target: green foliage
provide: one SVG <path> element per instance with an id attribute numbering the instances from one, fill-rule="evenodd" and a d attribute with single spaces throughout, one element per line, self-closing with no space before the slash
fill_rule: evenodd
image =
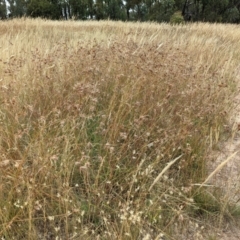
<path id="1" fill-rule="evenodd" d="M 172 24 L 179 24 L 184 23 L 184 19 L 180 11 L 175 12 L 171 17 L 170 20 L 171 25 Z"/>
<path id="2" fill-rule="evenodd" d="M 150 16 L 149 16 L 151 21 L 152 20 L 160 22 L 169 22 L 171 17 L 174 12 L 175 8 L 175 4 L 174 0 L 163 0 L 163 1 L 152 4 L 150 12 L 151 12 Z"/>
<path id="3" fill-rule="evenodd" d="M 210 0 L 206 2 L 206 5 L 204 5 L 204 11 L 202 14 L 202 16 L 205 21 L 216 22 L 222 22 L 223 20 L 223 15 L 227 8 L 229 4 L 229 0 Z"/>
<path id="4" fill-rule="evenodd" d="M 0 19 L 2 19 L 6 18 L 7 14 L 7 10 L 5 0 L 0 0 Z"/>
<path id="5" fill-rule="evenodd" d="M 133 19 L 139 20 L 137 21 L 142 21 L 146 20 L 147 9 L 146 5 L 141 3 L 137 3 L 134 8 L 133 11 L 133 15 L 132 13 Z"/>
<path id="6" fill-rule="evenodd" d="M 13 17 L 21 17 L 25 15 L 26 14 L 27 0 L 8 0 L 9 5 L 8 8 L 9 13 L 10 11 L 10 16 Z"/>
<path id="7" fill-rule="evenodd" d="M 239 13 L 240 9 L 240 5 L 235 2 L 237 1 L 223 0 L 197 0 L 193 1 L 179 0 L 163 0 L 159 1 L 149 0 L 128 0 L 124 1 L 120 0 L 68 0 L 8 0 L 8 7 L 9 15 L 13 17 L 19 17 L 26 15 L 33 17 L 39 17 L 55 19 L 63 18 L 68 19 L 74 17 L 74 19 L 95 19 L 99 20 L 103 19 L 122 20 L 152 21 L 163 22 L 180 23 L 184 21 L 181 15 L 182 11 L 185 20 L 198 21 L 221 22 L 238 23 L 240 19 Z M 0 3 L 0 16 L 6 14 L 6 6 L 5 1 L 1 0 Z"/>
<path id="8" fill-rule="evenodd" d="M 69 0 L 69 4 L 71 7 L 72 12 L 72 16 L 76 19 L 86 19 L 87 9 L 87 0 Z"/>
<path id="9" fill-rule="evenodd" d="M 59 5 L 52 4 L 54 3 L 48 0 L 40 0 L 42 1 L 37 0 L 33 0 L 27 3 L 27 15 L 28 15 L 32 17 L 41 17 L 45 18 L 58 19 L 60 16 L 60 10 L 58 6 Z"/>
<path id="10" fill-rule="evenodd" d="M 221 194 L 217 193 L 217 191 L 214 192 L 214 194 L 212 193 L 207 189 L 200 188 L 194 195 L 194 201 L 196 205 L 196 209 L 195 210 L 197 214 L 212 214 L 217 212 L 221 212 L 221 205 L 218 198 L 216 197 L 217 195 L 220 199 Z"/>
<path id="11" fill-rule="evenodd" d="M 106 0 L 105 7 L 105 13 L 107 17 L 113 20 L 117 20 L 122 19 L 123 15 L 122 13 L 123 11 L 123 4 L 122 0 L 108 0 L 107 2 Z"/>
<path id="12" fill-rule="evenodd" d="M 223 21 L 225 22 L 234 23 L 238 22 L 240 18 L 240 14 L 238 9 L 235 7 L 227 9 L 223 16 Z"/>
<path id="13" fill-rule="evenodd" d="M 97 0 L 95 6 L 95 10 L 96 18 L 97 20 L 104 19 L 106 17 L 105 14 L 106 16 L 105 11 L 105 5 L 103 1 L 104 0 Z"/>

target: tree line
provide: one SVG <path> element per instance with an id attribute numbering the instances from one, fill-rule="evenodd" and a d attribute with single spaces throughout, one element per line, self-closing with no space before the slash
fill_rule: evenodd
<path id="1" fill-rule="evenodd" d="M 236 23 L 240 23 L 240 0 L 0 0 L 0 19 L 19 17 L 25 16 L 34 18 L 39 17 L 56 20 L 65 19 L 77 19 L 81 20 L 94 19 L 98 20 L 105 19 L 129 21 L 149 21 L 162 22 L 201 21 L 213 22 Z"/>

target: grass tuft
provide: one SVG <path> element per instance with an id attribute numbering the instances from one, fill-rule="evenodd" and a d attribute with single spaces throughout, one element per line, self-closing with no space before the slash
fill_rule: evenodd
<path id="1" fill-rule="evenodd" d="M 204 226 L 204 212 L 212 213 L 216 219 L 222 218 L 226 203 L 219 201 L 218 194 L 208 190 L 204 185 L 219 169 L 208 175 L 206 167 L 209 151 L 225 135 L 233 98 L 237 86 L 236 77 L 239 60 L 239 46 L 240 32 L 236 25 L 221 25 L 204 23 L 175 25 L 148 23 L 128 23 L 104 21 L 96 22 L 57 22 L 38 19 L 14 19 L 0 22 L 0 161 L 0 236 L 6 239 L 146 239 L 173 239 L 190 226 L 203 235 L 200 225 Z M 238 212 L 236 207 L 232 214 Z"/>

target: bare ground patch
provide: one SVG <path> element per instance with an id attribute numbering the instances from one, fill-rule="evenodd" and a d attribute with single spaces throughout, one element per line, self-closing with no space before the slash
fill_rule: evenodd
<path id="1" fill-rule="evenodd" d="M 229 158 L 229 160 L 215 175 L 211 180 L 211 184 L 222 189 L 223 193 L 222 200 L 228 204 L 233 205 L 236 210 L 236 215 L 239 215 L 240 203 L 240 86 L 238 86 L 238 93 L 234 100 L 234 105 L 232 117 L 230 120 L 230 124 L 232 129 L 232 134 L 230 138 L 226 141 L 220 143 L 217 150 L 213 154 L 209 163 L 209 174 L 215 170 L 225 161 Z M 229 221 L 224 221 L 223 228 L 216 230 L 215 235 L 215 239 L 224 240 L 235 240 L 240 239 L 240 226 L 237 220 L 230 219 Z M 237 77 L 240 79 L 240 72 Z"/>

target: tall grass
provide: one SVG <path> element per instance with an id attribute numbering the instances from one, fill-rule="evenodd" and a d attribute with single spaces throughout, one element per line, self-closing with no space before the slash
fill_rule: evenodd
<path id="1" fill-rule="evenodd" d="M 205 213 L 212 213 L 217 218 L 222 214 L 221 201 L 214 196 L 209 200 L 210 193 L 197 189 L 194 184 L 203 182 L 207 177 L 206 164 L 210 147 L 214 146 L 222 135 L 227 134 L 224 126 L 228 119 L 236 86 L 235 79 L 239 62 L 240 50 L 239 46 L 240 32 L 236 25 L 195 24 L 174 26 L 150 23 L 94 22 L 59 22 L 25 19 L 17 19 L 0 23 L 0 157 L 0 236 L 6 239 L 146 239 L 169 239 L 180 238 L 181 234 L 191 227 L 196 234 L 202 234 L 201 226 L 206 219 L 201 221 Z"/>

